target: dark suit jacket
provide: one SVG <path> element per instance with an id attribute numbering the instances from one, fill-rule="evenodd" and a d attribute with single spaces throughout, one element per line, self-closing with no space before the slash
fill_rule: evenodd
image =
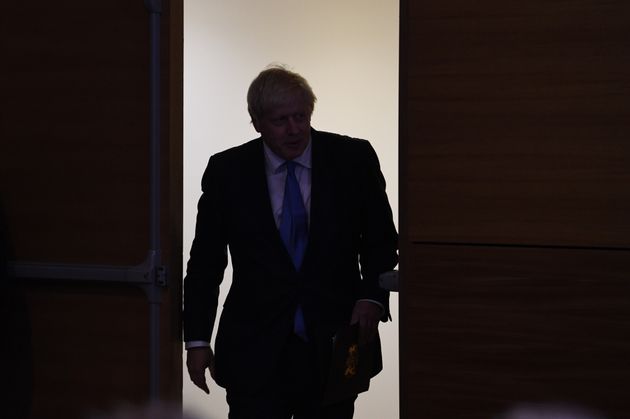
<path id="1" fill-rule="evenodd" d="M 298 302 L 302 305 L 310 340 L 328 349 L 332 337 L 340 326 L 349 322 L 354 303 L 360 298 L 377 300 L 388 309 L 388 293 L 378 287 L 378 274 L 394 268 L 397 263 L 397 236 L 385 190 L 385 184 L 375 152 L 368 141 L 312 130 L 312 171 L 311 204 L 308 245 L 301 270 L 295 270 L 274 222 L 265 173 L 263 144 L 260 138 L 212 156 L 202 180 L 203 193 L 198 206 L 197 225 L 184 284 L 184 324 L 185 340 L 210 340 L 217 307 L 218 290 L 227 262 L 227 247 L 229 247 L 233 268 L 233 278 L 219 324 L 215 347 L 217 382 L 224 387 L 251 388 L 262 384 L 275 365 L 292 330 L 293 316 Z"/>

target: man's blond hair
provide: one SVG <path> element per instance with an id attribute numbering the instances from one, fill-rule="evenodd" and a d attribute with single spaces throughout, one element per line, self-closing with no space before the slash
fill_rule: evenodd
<path id="1" fill-rule="evenodd" d="M 313 113 L 316 97 L 306 79 L 299 74 L 289 70 L 284 65 L 271 65 L 261 72 L 251 83 L 247 95 L 248 111 L 253 121 L 259 119 L 265 115 L 269 110 L 278 105 L 286 102 L 297 94 L 301 94 L 309 110 L 309 116 Z"/>

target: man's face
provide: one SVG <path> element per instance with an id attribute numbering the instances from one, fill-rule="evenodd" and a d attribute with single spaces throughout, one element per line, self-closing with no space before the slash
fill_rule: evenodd
<path id="1" fill-rule="evenodd" d="M 265 115 L 252 121 L 256 131 L 260 133 L 265 143 L 274 153 L 286 160 L 291 160 L 301 155 L 307 146 L 310 135 L 310 117 L 311 111 L 309 107 L 305 102 L 301 95 L 298 94 L 288 97 L 286 101 L 267 111 Z"/>

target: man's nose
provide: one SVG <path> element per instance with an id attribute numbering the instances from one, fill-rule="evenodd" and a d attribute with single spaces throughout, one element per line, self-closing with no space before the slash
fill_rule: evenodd
<path id="1" fill-rule="evenodd" d="M 299 133 L 299 125 L 293 117 L 289 117 L 287 120 L 287 129 L 290 135 L 291 134 L 295 134 Z"/>

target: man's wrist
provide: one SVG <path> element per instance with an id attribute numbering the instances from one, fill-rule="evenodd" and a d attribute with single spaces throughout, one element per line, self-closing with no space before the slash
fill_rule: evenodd
<path id="1" fill-rule="evenodd" d="M 381 317 L 384 313 L 385 315 L 385 308 L 383 304 L 375 300 L 364 298 L 365 299 L 361 299 L 357 300 L 357 302 L 362 301 L 364 301 L 372 303 L 380 307 L 381 309 Z"/>
<path id="2" fill-rule="evenodd" d="M 186 342 L 185 343 L 185 349 L 187 350 L 195 348 L 208 348 L 210 347 L 210 343 L 206 341 L 188 341 Z"/>

